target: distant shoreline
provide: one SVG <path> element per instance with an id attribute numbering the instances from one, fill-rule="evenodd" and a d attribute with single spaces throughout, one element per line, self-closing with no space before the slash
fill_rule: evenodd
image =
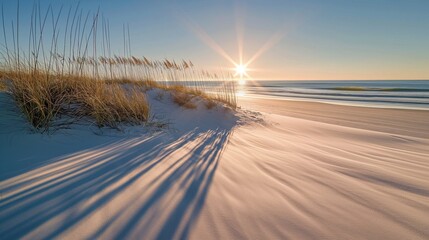
<path id="1" fill-rule="evenodd" d="M 262 112 L 298 118 L 332 124 L 350 127 L 384 132 L 423 138 L 429 138 L 429 127 L 426 120 L 429 119 L 429 111 L 425 110 L 385 108 L 375 108 L 371 106 L 356 106 L 326 103 L 322 102 L 294 100 L 242 97 L 238 97 L 238 105 L 244 108 Z"/>
<path id="2" fill-rule="evenodd" d="M 249 81 L 239 86 L 238 95 L 244 97 L 249 97 L 271 99 L 281 99 L 299 101 L 321 102 L 326 103 L 341 105 L 360 106 L 381 108 L 408 109 L 429 110 L 429 81 L 414 81 L 410 80 L 402 81 L 393 81 L 388 81 Z"/>
<path id="3" fill-rule="evenodd" d="M 252 99 L 273 100 L 278 101 L 282 101 L 303 102 L 316 103 L 334 105 L 342 106 L 359 107 L 366 108 L 387 109 L 404 110 L 429 111 L 429 108 L 420 107 L 413 107 L 397 105 L 388 105 L 378 104 L 380 105 L 374 104 L 369 104 L 357 102 L 347 102 L 331 101 L 318 99 L 308 98 L 288 98 L 275 96 L 263 95 L 251 94 L 253 95 L 240 96 L 237 98 Z"/>

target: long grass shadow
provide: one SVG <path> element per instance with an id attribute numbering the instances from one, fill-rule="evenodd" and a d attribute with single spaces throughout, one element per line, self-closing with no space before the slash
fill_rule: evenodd
<path id="1" fill-rule="evenodd" d="M 59 237 L 81 225 L 95 214 L 103 211 L 107 206 L 116 205 L 111 203 L 116 199 L 120 199 L 121 205 L 110 212 L 109 217 L 93 228 L 88 238 L 92 239 L 107 235 L 112 238 L 121 239 L 139 236 L 144 236 L 156 239 L 170 239 L 187 237 L 203 206 L 222 152 L 232 131 L 232 127 L 212 130 L 192 130 L 179 137 L 163 134 L 156 135 L 150 138 L 136 138 L 119 141 L 106 146 L 101 146 L 71 155 L 65 156 L 50 164 L 2 182 L 2 197 L 0 201 L 0 236 L 4 239 L 17 239 L 25 236 L 40 239 L 49 239 Z M 147 231 L 154 232 L 147 236 Z M 165 208 L 166 203 L 169 207 Z"/>

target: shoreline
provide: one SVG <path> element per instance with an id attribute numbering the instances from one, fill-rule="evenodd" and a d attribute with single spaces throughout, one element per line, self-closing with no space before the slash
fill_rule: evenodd
<path id="1" fill-rule="evenodd" d="M 406 106 L 402 105 L 388 104 L 382 104 L 366 103 L 359 101 L 355 101 L 327 100 L 312 98 L 310 97 L 306 98 L 279 96 L 275 96 L 259 94 L 250 94 L 242 95 L 238 94 L 237 98 L 256 99 L 286 101 L 303 102 L 307 102 L 327 104 L 356 107 L 378 108 L 387 109 L 408 110 L 429 111 L 429 107 Z M 422 103 L 423 106 L 427 104 Z"/>
<path id="2" fill-rule="evenodd" d="M 344 105 L 316 102 L 273 99 L 268 99 L 245 97 L 239 97 L 238 102 L 239 106 L 256 111 L 298 118 L 343 126 L 403 135 L 429 139 L 429 125 L 425 123 L 429 120 L 429 111 L 424 110 L 406 109 L 382 108 L 376 108 L 369 106 L 358 106 Z"/>

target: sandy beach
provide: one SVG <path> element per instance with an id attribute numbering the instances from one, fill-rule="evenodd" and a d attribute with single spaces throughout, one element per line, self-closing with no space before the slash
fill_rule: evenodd
<path id="1" fill-rule="evenodd" d="M 46 137 L 11 127 L 12 116 L 7 104 L 2 105 L 1 151 L 3 156 L 1 170 L 0 233 L 7 238 L 42 239 L 50 238 L 69 239 L 96 238 L 111 239 L 270 239 L 425 239 L 429 234 L 429 164 L 428 111 L 365 108 L 317 103 L 242 98 L 239 103 L 244 107 L 261 113 L 240 110 L 243 116 L 235 118 L 222 111 L 203 111 L 178 109 L 165 112 L 175 119 L 170 130 L 165 132 L 140 132 L 134 129 L 122 134 L 108 132 L 103 135 L 88 133 L 88 129 L 80 128 Z M 154 108 L 161 107 L 163 103 L 151 102 Z M 20 121 L 15 117 L 14 126 Z"/>
<path id="2" fill-rule="evenodd" d="M 429 139 L 429 124 L 426 123 L 429 119 L 429 111 L 425 110 L 396 109 L 390 108 L 362 107 L 358 106 L 331 104 L 319 102 L 269 99 L 246 97 L 241 97 L 238 102 L 242 107 L 257 111 L 298 118 L 338 125 L 343 126 L 370 130 L 401 135 L 412 136 Z"/>
<path id="3" fill-rule="evenodd" d="M 308 240 L 319 239 L 412 240 L 429 239 L 429 1 L 319 1 L 236 0 L 232 1 L 133 1 L 73 0 L 9 1 L 1 3 L 0 72 L 0 240 L 90 239 L 115 240 Z"/>

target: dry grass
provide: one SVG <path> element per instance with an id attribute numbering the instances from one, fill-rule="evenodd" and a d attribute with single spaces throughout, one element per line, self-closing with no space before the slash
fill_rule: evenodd
<path id="1" fill-rule="evenodd" d="M 207 109 L 211 109 L 217 105 L 217 103 L 215 101 L 209 100 L 207 101 L 206 101 L 205 105 Z"/>
<path id="2" fill-rule="evenodd" d="M 7 29 L 2 11 L 2 32 L 4 45 L 0 51 L 0 78 L 12 81 L 8 85 L 0 81 L 0 90 L 8 88 L 23 114 L 36 129 L 43 131 L 49 130 L 55 120 L 65 116 L 71 119 L 90 118 L 99 126 L 118 127 L 119 123 L 141 124 L 149 119 L 149 108 L 144 92 L 149 89 L 158 88 L 172 92 L 174 102 L 187 108 L 196 108 L 191 99 L 197 96 L 209 100 L 208 109 L 216 102 L 221 102 L 236 108 L 235 86 L 229 74 L 213 73 L 197 70 L 191 61 L 157 60 L 150 60 L 144 57 L 139 58 L 131 55 L 129 28 L 127 35 L 124 27 L 124 56 L 117 55 L 111 50 L 109 22 L 105 19 L 99 20 L 100 12 L 85 15 L 82 9 L 70 7 L 68 14 L 55 13 L 51 4 L 46 11 L 41 11 L 39 5 L 35 3 L 30 19 L 28 41 L 23 41 L 19 22 L 20 10 L 18 6 L 16 20 L 12 20 L 11 29 Z M 28 46 L 21 47 L 22 42 L 28 42 Z M 221 84 L 212 85 L 216 81 Z"/>
<path id="3" fill-rule="evenodd" d="M 181 92 L 173 92 L 173 101 L 180 106 L 181 106 L 188 109 L 194 109 L 197 107 L 192 101 L 192 100 L 194 97 L 194 96 Z"/>
<path id="4" fill-rule="evenodd" d="M 133 80 L 122 78 L 124 79 L 109 79 L 102 81 L 106 84 L 117 85 L 126 85 L 142 87 L 146 89 L 147 90 L 155 88 L 164 88 L 164 85 L 162 85 L 159 83 L 153 80 Z"/>
<path id="5" fill-rule="evenodd" d="M 168 90 L 172 92 L 173 100 L 178 105 L 188 109 L 194 109 L 197 107 L 195 103 L 191 102 L 195 97 L 199 97 L 200 99 L 204 100 L 206 108 L 211 109 L 217 105 L 220 101 L 215 96 L 207 94 L 199 90 L 190 88 L 184 87 L 180 85 L 175 85 L 177 86 L 171 86 L 166 88 L 166 90 Z"/>
<path id="6" fill-rule="evenodd" d="M 205 100 L 207 109 L 211 109 L 220 103 L 226 104 L 228 106 L 235 108 L 236 106 L 235 101 L 229 101 L 225 99 L 225 95 L 209 94 L 202 91 L 196 88 L 192 88 L 177 84 L 173 85 L 167 85 L 160 83 L 156 81 L 150 80 L 139 81 L 126 79 L 118 79 L 116 80 L 109 80 L 103 81 L 109 84 L 133 85 L 136 86 L 143 87 L 146 89 L 151 89 L 155 88 L 160 89 L 171 92 L 173 97 L 173 101 L 180 106 L 190 109 L 195 109 L 196 105 L 192 101 L 193 98 L 198 97 Z M 162 96 L 157 96 L 158 100 L 162 98 Z"/>
<path id="7" fill-rule="evenodd" d="M 6 91 L 8 87 L 7 86 L 5 75 L 5 72 L 0 70 L 0 91 Z"/>
<path id="8" fill-rule="evenodd" d="M 0 91 L 6 91 L 7 90 L 7 86 L 5 81 L 4 80 L 0 78 Z"/>
<path id="9" fill-rule="evenodd" d="M 145 94 L 139 88 L 126 89 L 122 86 L 118 85 L 108 85 L 101 83 L 91 92 L 86 93 L 82 98 L 84 105 L 83 111 L 87 111 L 83 115 L 88 116 L 88 115 L 94 118 L 98 126 L 102 127 L 105 126 L 116 128 L 119 123 L 140 124 L 148 121 L 149 115 L 149 106 L 146 100 Z"/>
<path id="10" fill-rule="evenodd" d="M 15 101 L 29 122 L 37 129 L 47 130 L 49 127 L 51 122 L 60 111 L 68 99 L 63 97 L 66 90 L 63 86 L 56 85 L 53 81 L 40 78 L 28 81 L 26 78 L 21 78 L 17 77 L 15 78 L 10 78 L 12 81 L 11 91 Z"/>
<path id="11" fill-rule="evenodd" d="M 34 72 L 30 74 L 12 72 L 6 76 L 11 80 L 11 92 L 17 104 L 29 122 L 37 129 L 44 132 L 49 130 L 54 120 L 66 116 L 73 121 L 86 117 L 93 120 L 100 127 L 105 126 L 117 128 L 120 123 L 124 123 L 139 124 L 147 122 L 149 115 L 149 107 L 144 92 L 137 86 L 125 88 L 119 85 L 112 85 L 89 78 L 72 76 L 55 76 L 40 72 Z"/>

